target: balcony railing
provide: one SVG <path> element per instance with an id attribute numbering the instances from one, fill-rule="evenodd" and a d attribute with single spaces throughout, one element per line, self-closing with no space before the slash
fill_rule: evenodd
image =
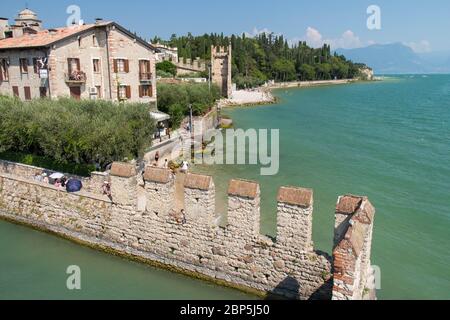
<path id="1" fill-rule="evenodd" d="M 80 71 L 73 71 L 73 72 L 66 74 L 65 75 L 65 79 L 66 83 L 71 84 L 75 84 L 73 85 L 80 84 L 84 84 L 86 81 L 86 75 L 84 72 Z"/>
<path id="2" fill-rule="evenodd" d="M 143 81 L 147 82 L 152 81 L 152 73 L 148 72 L 140 72 L 139 77 L 141 82 L 142 81 Z"/>

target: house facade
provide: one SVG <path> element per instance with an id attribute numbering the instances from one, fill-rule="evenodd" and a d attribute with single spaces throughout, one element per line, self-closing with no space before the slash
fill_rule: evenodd
<path id="1" fill-rule="evenodd" d="M 19 13 L 14 26 L 8 26 L 3 19 L 0 25 L 0 94 L 17 96 L 24 100 L 42 97 L 71 97 L 77 99 L 100 99 L 129 102 L 156 103 L 157 97 L 156 83 L 155 54 L 154 47 L 145 41 L 116 23 L 101 20 L 97 20 L 94 24 L 78 25 L 54 29 L 42 29 L 42 25 L 34 12 L 27 9 Z"/>

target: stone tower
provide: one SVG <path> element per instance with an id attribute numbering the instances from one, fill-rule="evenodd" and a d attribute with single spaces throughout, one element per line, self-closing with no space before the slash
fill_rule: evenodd
<path id="1" fill-rule="evenodd" d="M 222 46 L 217 47 L 213 46 L 211 48 L 211 72 L 212 82 L 220 87 L 222 92 L 222 95 L 227 98 L 230 98 L 232 94 L 232 49 L 230 44 L 227 48 Z"/>
<path id="2" fill-rule="evenodd" d="M 38 17 L 36 13 L 31 10 L 27 8 L 19 12 L 17 17 L 15 20 L 15 24 L 18 26 L 27 27 L 32 29 L 36 31 L 38 31 L 42 30 L 42 22 Z"/>

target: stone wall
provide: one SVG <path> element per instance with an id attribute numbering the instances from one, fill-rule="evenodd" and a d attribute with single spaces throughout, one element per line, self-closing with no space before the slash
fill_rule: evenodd
<path id="1" fill-rule="evenodd" d="M 163 265 L 171 269 L 249 291 L 275 294 L 297 299 L 330 299 L 341 295 L 341 286 L 335 283 L 336 294 L 332 289 L 332 258 L 314 250 L 311 238 L 313 211 L 313 190 L 290 187 L 281 188 L 278 195 L 278 218 L 277 239 L 271 239 L 260 234 L 260 189 L 258 183 L 250 181 L 234 180 L 230 182 L 228 222 L 226 226 L 218 226 L 214 206 L 215 189 L 213 179 L 207 176 L 189 175 L 185 178 L 184 193 L 185 210 L 179 212 L 174 208 L 175 198 L 174 177 L 169 170 L 147 167 L 142 182 L 133 165 L 116 163 L 111 168 L 112 199 L 84 192 L 72 194 L 8 173 L 0 172 L 0 216 L 28 224 L 119 253 Z M 370 237 L 365 237 L 357 256 L 360 271 L 370 264 Z M 366 211 L 372 208 L 363 197 L 364 204 L 354 218 L 362 224 L 364 230 L 369 228 Z M 344 275 L 359 285 L 364 277 L 363 273 L 355 277 L 350 271 Z M 339 281 L 342 269 L 334 269 Z M 341 254 L 354 258 L 354 254 L 345 252 Z M 351 298 L 361 298 L 358 294 L 345 296 Z M 335 250 L 335 256 L 341 253 Z"/>
<path id="2" fill-rule="evenodd" d="M 375 209 L 366 197 L 361 197 L 348 195 L 339 198 L 336 209 L 335 222 L 335 232 L 333 256 L 334 264 L 334 277 L 333 300 L 354 300 L 369 299 L 375 296 L 374 292 L 375 288 L 370 259 Z"/>
<path id="3" fill-rule="evenodd" d="M 28 165 L 21 164 L 3 160 L 0 160 L 0 173 L 3 173 L 19 177 L 24 179 L 31 180 L 37 175 L 41 175 L 46 172 L 49 176 L 57 171 L 50 170 Z M 105 181 L 109 181 L 109 173 L 99 172 L 92 172 L 89 178 L 65 173 L 66 177 L 77 179 L 82 181 L 83 187 L 84 190 L 90 193 L 97 194 L 102 194 L 102 186 Z"/>

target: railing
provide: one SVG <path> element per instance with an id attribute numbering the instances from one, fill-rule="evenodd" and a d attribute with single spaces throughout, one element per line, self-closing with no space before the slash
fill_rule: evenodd
<path id="1" fill-rule="evenodd" d="M 65 74 L 65 79 L 66 83 L 75 84 L 81 84 L 86 82 L 86 75 L 84 72 L 80 71 L 74 71 L 68 74 Z"/>
<path id="2" fill-rule="evenodd" d="M 152 81 L 152 73 L 148 72 L 140 72 L 139 77 L 140 81 Z"/>

